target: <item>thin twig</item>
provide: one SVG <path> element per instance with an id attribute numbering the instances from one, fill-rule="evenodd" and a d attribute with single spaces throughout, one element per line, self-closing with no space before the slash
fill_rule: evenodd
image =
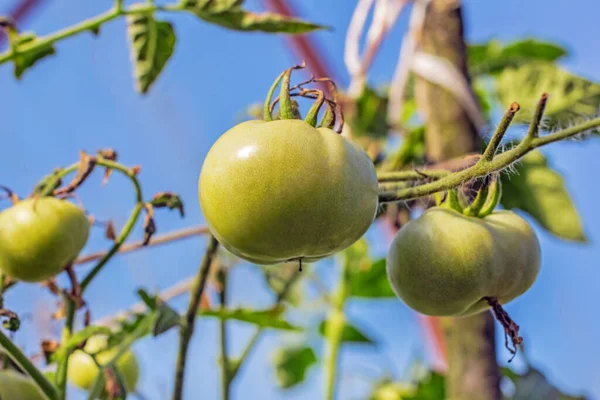
<path id="1" fill-rule="evenodd" d="M 187 238 L 206 234 L 209 232 L 207 226 L 193 226 L 161 235 L 154 236 L 145 247 L 142 240 L 122 245 L 117 253 L 122 254 L 131 252 L 152 246 L 156 246 Z M 100 259 L 106 255 L 107 251 L 100 251 L 86 255 L 79 258 L 74 261 L 73 265 L 79 265 Z"/>
<path id="2" fill-rule="evenodd" d="M 221 374 L 222 396 L 222 400 L 229 400 L 230 396 L 230 386 L 231 382 L 230 363 L 227 348 L 228 341 L 227 332 L 227 322 L 225 318 L 220 318 L 219 323 L 221 361 Z M 221 268 L 219 275 L 219 280 L 222 286 L 219 294 L 220 306 L 221 311 L 225 311 L 227 300 L 227 290 L 228 270 Z"/>
<path id="3" fill-rule="evenodd" d="M 194 331 L 194 324 L 199 304 L 202 297 L 213 259 L 216 254 L 218 247 L 218 241 L 211 235 L 202 261 L 197 273 L 186 313 L 181 322 L 180 333 L 180 338 L 175 378 L 175 385 L 172 400 L 182 400 L 183 393 L 185 369 L 189 344 Z"/>

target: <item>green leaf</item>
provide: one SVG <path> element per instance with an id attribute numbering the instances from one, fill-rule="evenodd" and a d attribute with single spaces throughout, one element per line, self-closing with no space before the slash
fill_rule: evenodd
<path id="1" fill-rule="evenodd" d="M 284 389 L 288 389 L 301 383 L 305 380 L 306 374 L 310 367 L 317 363 L 317 358 L 312 348 L 307 346 L 296 347 L 282 348 L 278 349 L 274 357 L 274 361 L 277 381 L 279 386 Z"/>
<path id="2" fill-rule="evenodd" d="M 222 26 L 229 29 L 243 31 L 259 31 L 273 33 L 281 33 L 298 34 L 311 32 L 320 29 L 324 29 L 323 26 L 292 17 L 271 13 L 256 13 L 244 10 L 240 7 L 243 1 L 227 0 L 207 1 L 209 0 L 199 0 L 195 1 L 188 1 L 186 8 L 204 21 Z"/>
<path id="3" fill-rule="evenodd" d="M 53 355 L 52 359 L 56 361 L 64 359 L 67 352 L 71 352 L 78 346 L 83 342 L 93 336 L 100 335 L 111 335 L 112 331 L 108 327 L 100 326 L 89 326 L 85 328 L 80 330 L 75 333 L 68 339 L 66 343 L 62 343 L 60 347 L 56 351 Z"/>
<path id="4" fill-rule="evenodd" d="M 347 323 L 346 323 L 343 329 L 342 336 L 341 338 L 342 342 L 363 343 L 375 345 L 376 343 L 357 328 Z M 323 337 L 325 335 L 326 321 L 323 321 L 319 324 L 318 331 Z"/>
<path id="5" fill-rule="evenodd" d="M 402 400 L 437 400 L 446 398 L 445 387 L 445 377 L 438 373 L 431 371 L 418 381 L 415 392 L 413 394 L 402 397 Z"/>
<path id="6" fill-rule="evenodd" d="M 502 375 L 512 381 L 515 387 L 514 394 L 509 398 L 512 400 L 585 400 L 585 396 L 575 396 L 566 394 L 554 387 L 540 371 L 530 367 L 526 373 L 520 375 L 507 368 L 502 368 Z"/>
<path id="7" fill-rule="evenodd" d="M 496 89 L 499 100 L 506 107 L 516 100 L 524 110 L 534 111 L 541 94 L 545 92 L 549 94 L 544 121 L 544 128 L 551 130 L 571 125 L 584 120 L 597 113 L 600 108 L 600 84 L 572 74 L 550 63 L 537 63 L 504 70 L 498 77 L 496 81 Z M 515 122 L 528 123 L 531 118 L 531 113 L 521 111 L 515 118 Z"/>
<path id="8" fill-rule="evenodd" d="M 157 336 L 169 330 L 174 327 L 179 325 L 181 320 L 181 316 L 172 308 L 168 304 L 164 302 L 160 301 L 157 310 L 157 314 L 154 322 L 153 329 L 153 336 Z"/>
<path id="9" fill-rule="evenodd" d="M 352 278 L 350 288 L 350 295 L 355 297 L 364 298 L 396 298 L 388 279 L 386 269 L 386 260 L 384 257 L 369 264 L 365 268 L 361 268 L 352 272 Z"/>
<path id="10" fill-rule="evenodd" d="M 547 62 L 553 62 L 567 55 L 567 51 L 563 48 L 553 43 L 540 41 L 535 39 L 524 39 L 505 45 L 496 39 L 485 43 L 469 45 L 468 50 L 469 69 L 473 76 L 488 74 L 497 74 L 510 67 L 515 67 L 532 62 L 542 61 Z"/>
<path id="11" fill-rule="evenodd" d="M 52 44 L 48 43 L 34 50 L 19 52 L 17 54 L 13 59 L 14 65 L 14 75 L 19 80 L 25 71 L 41 59 L 47 56 L 55 54 L 55 50 Z M 32 44 L 37 40 L 38 40 L 35 34 L 30 32 L 26 32 L 21 34 L 15 38 L 17 51 L 22 50 L 23 45 Z"/>
<path id="12" fill-rule="evenodd" d="M 141 93 L 146 93 L 157 78 L 173 53 L 176 41 L 175 33 L 171 23 L 157 20 L 152 13 L 145 13 L 141 14 L 131 14 L 127 16 L 127 30 L 129 39 L 131 46 L 131 52 L 134 65 L 134 74 L 136 81 L 136 88 Z"/>
<path id="13" fill-rule="evenodd" d="M 389 163 L 387 166 L 387 170 L 399 170 L 409 165 L 413 164 L 418 165 L 422 164 L 425 156 L 425 126 L 419 126 L 407 132 L 401 145 L 398 150 L 389 156 Z"/>
<path id="14" fill-rule="evenodd" d="M 547 230 L 558 237 L 569 240 L 584 242 L 586 241 L 579 215 L 565 187 L 563 179 L 557 172 L 550 168 L 543 154 L 537 150 L 527 154 L 516 167 L 516 173 L 502 176 L 503 194 L 501 200 L 502 205 L 508 209 L 518 208 L 528 213 L 534 218 Z"/>
<path id="15" fill-rule="evenodd" d="M 267 328 L 290 331 L 301 331 L 302 328 L 294 326 L 281 317 L 285 307 L 280 307 L 264 310 L 251 310 L 242 308 L 219 310 L 203 310 L 199 312 L 200 315 L 228 320 L 232 319 L 256 325 L 263 328 Z"/>
<path id="16" fill-rule="evenodd" d="M 348 122 L 352 128 L 353 134 L 358 137 L 366 136 L 374 138 L 383 138 L 387 136 L 388 132 L 387 114 L 388 100 L 387 96 L 374 90 L 366 85 L 356 102 L 356 107 L 350 115 Z M 410 106 L 406 108 L 410 111 Z"/>

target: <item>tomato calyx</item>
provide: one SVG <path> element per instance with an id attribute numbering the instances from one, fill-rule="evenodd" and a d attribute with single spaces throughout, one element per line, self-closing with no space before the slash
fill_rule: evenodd
<path id="1" fill-rule="evenodd" d="M 315 100 L 304 119 L 305 122 L 314 127 L 331 129 L 340 134 L 344 124 L 344 120 L 341 106 L 338 100 L 337 89 L 333 81 L 329 78 L 316 78 L 313 76 L 309 79 L 294 86 L 290 84 L 292 71 L 305 68 L 306 65 L 304 61 L 302 64 L 293 66 L 282 73 L 278 76 L 268 91 L 263 108 L 263 117 L 264 121 L 282 120 L 291 119 L 302 119 L 299 109 L 298 103 L 291 98 L 294 97 L 301 97 Z M 305 86 L 312 83 L 327 83 L 333 98 L 328 98 L 322 90 L 309 88 L 305 88 Z M 327 107 L 320 121 L 317 121 L 319 112 L 324 105 Z M 273 100 L 276 89 L 279 84 L 281 84 L 280 95 Z M 273 114 L 275 107 L 279 102 L 279 110 L 274 116 Z"/>

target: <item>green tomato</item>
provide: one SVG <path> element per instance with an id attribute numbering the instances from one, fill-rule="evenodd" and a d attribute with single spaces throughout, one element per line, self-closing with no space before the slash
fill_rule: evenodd
<path id="1" fill-rule="evenodd" d="M 0 399 L 13 400 L 46 400 L 46 397 L 31 378 L 12 370 L 0 370 Z"/>
<path id="2" fill-rule="evenodd" d="M 93 359 L 88 353 L 94 354 L 99 364 L 103 366 L 110 362 L 117 353 L 118 349 L 114 348 L 102 351 L 107 347 L 107 341 L 105 337 L 101 336 L 96 336 L 88 339 L 84 351 L 80 350 L 76 350 L 69 358 L 68 376 L 69 381 L 79 388 L 86 390 L 90 390 L 93 386 L 98 376 L 99 369 Z M 136 356 L 131 350 L 128 350 L 117 360 L 115 365 L 123 379 L 124 385 L 128 393 L 135 392 L 139 377 L 140 371 Z"/>
<path id="3" fill-rule="evenodd" d="M 531 226 L 521 217 L 511 211 L 497 211 L 482 219 L 463 215 L 451 209 L 435 207 L 426 211 L 421 217 L 406 224 L 394 238 L 387 259 L 387 271 L 390 282 L 396 294 L 410 307 L 423 314 L 434 316 L 465 316 L 474 314 L 490 308 L 484 297 L 496 297 L 500 304 L 508 303 L 528 290 L 537 278 L 541 260 L 539 242 Z"/>
<path id="4" fill-rule="evenodd" d="M 63 270 L 65 266 L 74 260 L 84 246 L 88 238 L 90 228 L 90 224 L 83 211 L 70 202 L 49 197 L 34 199 L 26 199 L 0 213 L 0 269 L 9 276 L 18 280 L 29 282 L 39 282 L 51 278 Z"/>
<path id="5" fill-rule="evenodd" d="M 211 232 L 223 246 L 236 255 L 253 263 L 266 265 L 299 259 L 310 262 L 326 257 L 342 250 L 358 240 L 373 222 L 378 207 L 378 183 L 373 163 L 361 148 L 328 128 L 315 128 L 301 120 L 277 120 L 273 121 L 248 121 L 235 126 L 220 137 L 210 150 L 204 162 L 199 181 L 199 198 L 204 215 Z"/>

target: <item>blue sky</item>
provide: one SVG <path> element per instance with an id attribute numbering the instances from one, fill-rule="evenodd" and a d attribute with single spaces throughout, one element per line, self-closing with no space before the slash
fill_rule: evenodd
<path id="1" fill-rule="evenodd" d="M 159 212 L 157 219 L 160 233 L 204 222 L 197 200 L 197 178 L 205 155 L 218 136 L 235 123 L 247 105 L 261 100 L 275 76 L 296 62 L 280 36 L 235 33 L 199 22 L 190 15 L 164 16 L 175 23 L 178 40 L 174 56 L 147 98 L 135 94 L 123 20 L 105 26 L 98 38 L 86 33 L 57 45 L 58 56 L 43 61 L 16 82 L 8 65 L 0 67 L 2 124 L 1 133 L 0 181 L 25 196 L 38 179 L 56 167 L 76 161 L 80 149 L 92 152 L 103 147 L 115 148 L 124 164 L 140 164 L 143 189 L 147 197 L 162 190 L 179 192 L 187 205 L 185 220 L 173 213 Z M 562 388 L 584 392 L 599 399 L 600 324 L 594 302 L 600 280 L 600 226 L 596 200 L 600 194 L 592 171 L 600 171 L 599 140 L 582 143 L 560 143 L 545 150 L 555 168 L 562 173 L 584 220 L 589 245 L 564 243 L 538 229 L 544 255 L 541 276 L 529 292 L 506 307 L 523 329 L 529 359 Z M 468 40 L 477 41 L 497 38 L 506 41 L 527 36 L 556 41 L 571 50 L 564 66 L 591 79 L 600 80 L 600 43 L 593 34 L 600 6 L 595 0 L 549 1 L 506 0 L 501 2 L 464 1 Z M 378 351 L 349 346 L 343 352 L 340 399 L 359 398 L 368 387 L 365 379 L 386 372 L 398 377 L 406 370 L 407 361 L 416 356 L 427 357 L 416 315 L 398 300 L 349 304 L 350 321 L 380 340 Z M 111 314 L 138 300 L 134 291 L 142 285 L 150 290 L 166 287 L 193 273 L 204 250 L 204 239 L 196 239 L 115 258 L 90 288 L 86 298 L 96 318 Z M 277 390 L 269 359 L 278 344 L 298 341 L 302 338 L 271 333 L 262 340 L 234 385 L 232 398 L 246 398 L 248 394 L 264 399 L 297 399 L 320 398 L 323 388 L 320 368 L 312 369 L 305 385 L 284 393 Z M 298 10 L 308 19 L 333 26 L 334 30 L 315 34 L 342 87 L 349 81 L 342 60 L 345 33 L 354 1 L 295 0 Z M 200 320 L 191 348 L 185 399 L 219 398 L 219 378 L 216 362 L 217 327 L 214 321 Z M 151 400 L 167 398 L 171 390 L 177 335 L 173 331 L 156 339 L 147 339 L 135 346 L 143 365 L 142 392 Z M 88 209 L 100 219 L 112 219 L 121 227 L 134 201 L 127 181 L 116 175 L 106 188 L 100 188 L 100 176 L 94 177 L 80 193 Z M 108 9 L 110 2 L 55 0 L 47 3 L 27 22 L 25 29 L 46 34 Z M 231 304 L 267 307 L 272 300 L 254 266 L 241 265 L 231 277 Z M 7 295 L 7 306 L 22 314 L 35 313 L 37 320 L 47 320 L 54 301 L 44 290 L 34 285 L 22 285 Z M 387 83 L 395 65 L 400 38 L 408 20 L 404 15 L 383 47 L 370 76 L 372 83 Z M 14 339 L 29 352 L 38 352 L 36 340 L 59 331 L 49 323 L 26 324 Z M 233 326 L 232 354 L 240 350 L 251 331 L 247 326 Z M 99 228 L 87 245 L 86 252 L 108 247 Z M 330 277 L 335 269 L 328 261 L 316 267 Z M 301 321 L 318 320 L 317 311 L 296 316 Z M 249 7 L 260 9 L 259 0 L 248 0 Z M 499 360 L 508 360 L 509 354 L 501 348 Z M 185 299 L 174 301 L 175 307 L 185 307 Z M 11 0 L 0 7 L 0 12 L 10 9 Z M 323 344 L 311 338 L 320 352 Z"/>

